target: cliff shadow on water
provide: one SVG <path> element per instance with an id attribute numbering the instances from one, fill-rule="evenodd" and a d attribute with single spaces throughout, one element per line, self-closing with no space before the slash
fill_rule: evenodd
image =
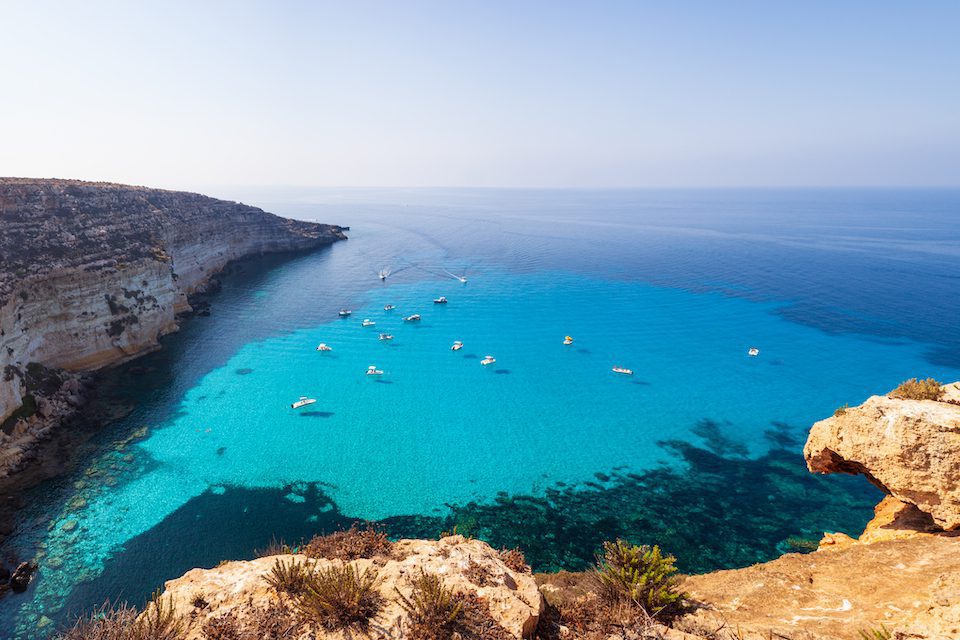
<path id="1" fill-rule="evenodd" d="M 19 472 L 0 480 L 0 546 L 15 529 L 17 511 L 60 494 L 58 479 L 99 453 L 113 449 L 115 442 L 133 437 L 145 427 L 153 427 L 172 417 L 177 405 L 169 400 L 180 396 L 206 374 L 226 363 L 235 351 L 250 341 L 264 338 L 334 311 L 337 301 L 327 301 L 320 293 L 321 286 L 311 274 L 322 268 L 338 245 L 318 249 L 251 256 L 232 261 L 218 274 L 210 292 L 192 298 L 197 314 L 182 321 L 180 330 L 161 338 L 159 349 L 128 361 L 90 374 L 83 410 L 50 433 L 50 438 L 36 444 L 35 459 Z M 279 318 L 264 313 L 258 322 L 237 321 L 240 317 L 259 315 L 257 310 L 270 302 L 272 295 L 291 295 L 287 285 L 291 276 L 313 299 L 310 309 L 291 325 L 288 317 Z"/>
<path id="2" fill-rule="evenodd" d="M 521 548 L 535 571 L 580 570 L 590 566 L 603 541 L 621 537 L 637 543 L 659 544 L 677 557 L 681 570 L 693 573 L 751 565 L 790 551 L 811 551 L 824 530 L 858 533 L 869 518 L 880 493 L 861 478 L 823 478 L 810 475 L 796 451 L 784 425 L 775 426 L 767 433 L 776 446 L 759 458 L 742 457 L 707 424 L 703 429 L 710 434 L 704 447 L 678 441 L 657 443 L 668 456 L 679 456 L 680 464 L 666 464 L 638 474 L 617 470 L 595 473 L 595 480 L 576 486 L 555 485 L 539 495 L 499 495 L 491 501 L 449 506 L 446 516 L 392 516 L 376 523 L 393 537 L 434 538 L 451 531 L 485 540 L 496 547 Z M 250 558 L 277 539 L 295 545 L 311 536 L 347 528 L 358 521 L 343 514 L 322 485 L 301 482 L 275 490 L 217 486 L 183 505 L 156 526 L 128 541 L 96 578 L 76 585 L 60 615 L 66 619 L 109 598 L 141 604 L 156 587 L 194 567 L 211 567 L 226 559 Z"/>

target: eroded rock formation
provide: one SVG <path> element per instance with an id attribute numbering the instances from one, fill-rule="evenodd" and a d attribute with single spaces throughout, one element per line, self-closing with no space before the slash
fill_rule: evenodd
<path id="1" fill-rule="evenodd" d="M 896 399 L 885 396 L 873 396 L 860 406 L 845 409 L 833 417 L 818 422 L 812 427 L 804 452 L 810 470 L 819 473 L 862 473 L 887 493 L 931 516 L 936 524 L 947 530 L 960 529 L 960 403 L 960 383 L 944 385 L 944 395 L 941 401 Z"/>
<path id="2" fill-rule="evenodd" d="M 73 372 L 88 371 L 126 360 L 156 348 L 160 337 L 177 329 L 177 315 L 190 310 L 188 296 L 203 289 L 229 261 L 254 254 L 310 249 L 345 238 L 340 227 L 283 219 L 253 207 L 195 194 L 112 184 L 64 180 L 0 178 L 0 424 L 5 424 L 0 436 L 0 478 L 18 465 L 34 440 L 41 438 L 52 422 L 37 413 L 62 411 L 68 405 L 82 403 L 82 381 L 64 374 L 74 388 L 58 394 L 47 388 L 34 397 L 29 387 L 31 364 Z"/>

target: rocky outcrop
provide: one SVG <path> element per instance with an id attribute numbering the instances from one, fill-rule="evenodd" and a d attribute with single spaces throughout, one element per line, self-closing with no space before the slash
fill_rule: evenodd
<path id="1" fill-rule="evenodd" d="M 214 275 L 230 261 L 254 254 L 311 249 L 345 238 L 340 227 L 284 219 L 250 206 L 195 194 L 104 183 L 58 180 L 0 178 L 0 425 L 0 450 L 7 454 L 0 468 L 0 478 L 22 458 L 11 454 L 43 435 L 35 431 L 48 427 L 50 420 L 30 420 L 40 409 L 29 385 L 28 367 L 33 363 L 74 372 L 93 370 L 129 359 L 158 347 L 158 338 L 177 329 L 177 315 L 190 310 L 188 296 L 204 289 Z M 45 396 L 82 401 L 75 393 L 53 394 L 48 391 Z"/>
<path id="2" fill-rule="evenodd" d="M 859 406 L 838 411 L 835 416 L 816 423 L 811 430 L 804 451 L 809 469 L 815 473 L 862 473 L 884 491 L 930 515 L 937 525 L 947 530 L 960 529 L 960 382 L 943 386 L 944 395 L 941 401 L 896 399 L 884 396 L 873 396 Z"/>
<path id="3" fill-rule="evenodd" d="M 440 576 L 445 586 L 458 594 L 475 594 L 495 625 L 496 632 L 481 637 L 494 638 L 531 638 L 544 605 L 542 597 L 531 574 L 510 570 L 495 551 L 484 542 L 453 536 L 436 541 L 402 540 L 394 544 L 390 558 L 354 559 L 353 564 L 360 573 L 367 569 L 377 572 L 378 588 L 386 603 L 370 627 L 370 638 L 409 638 L 409 616 L 400 603 L 399 594 L 410 597 L 411 581 L 423 572 Z M 166 583 L 163 598 L 183 617 L 186 628 L 185 640 L 202 640 L 204 625 L 226 614 L 233 614 L 243 623 L 248 612 L 265 609 L 281 598 L 264 578 L 277 561 L 308 560 L 303 556 L 281 555 L 265 557 L 250 561 L 229 562 L 212 569 L 195 569 Z M 315 634 L 305 623 L 300 638 L 339 638 L 353 637 L 348 633 L 318 629 Z M 318 559 L 315 566 L 319 569 L 344 562 L 340 560 Z M 196 607 L 199 595 L 203 606 Z"/>

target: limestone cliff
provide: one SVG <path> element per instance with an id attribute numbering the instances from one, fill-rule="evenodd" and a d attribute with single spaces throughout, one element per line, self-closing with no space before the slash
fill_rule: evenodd
<path id="1" fill-rule="evenodd" d="M 942 400 L 910 400 L 881 396 L 871 397 L 860 406 L 841 410 L 833 417 L 819 421 L 812 428 L 804 450 L 810 471 L 824 473 L 862 473 L 883 490 L 904 502 L 916 505 L 921 511 L 928 513 L 939 526 L 950 530 L 960 528 L 960 384 L 943 385 Z"/>
<path id="2" fill-rule="evenodd" d="M 310 249 L 345 238 L 340 227 L 283 219 L 254 207 L 195 194 L 113 184 L 63 180 L 0 178 L 0 423 L 7 421 L 5 433 L 0 434 L 0 450 L 6 453 L 8 467 L 11 449 L 31 440 L 30 425 L 25 421 L 12 425 L 8 418 L 18 410 L 25 415 L 35 412 L 35 398 L 27 397 L 28 368 L 33 362 L 55 370 L 88 371 L 125 360 L 156 348 L 160 337 L 177 329 L 177 314 L 190 310 L 189 295 L 203 289 L 229 261 L 254 254 Z"/>

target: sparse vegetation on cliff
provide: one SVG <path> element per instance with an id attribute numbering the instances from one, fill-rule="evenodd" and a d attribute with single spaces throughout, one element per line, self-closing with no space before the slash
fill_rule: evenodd
<path id="1" fill-rule="evenodd" d="M 379 556 L 389 557 L 393 549 L 393 544 L 384 532 L 370 525 L 361 528 L 354 524 L 350 529 L 312 538 L 303 548 L 302 552 L 309 557 L 313 558 L 338 559 L 345 561 L 351 561 L 359 559 L 367 559 Z"/>
<path id="2" fill-rule="evenodd" d="M 70 630 L 56 636 L 57 640 L 179 640 L 185 635 L 182 622 L 169 602 L 164 600 L 158 590 L 155 594 L 142 615 L 134 608 L 124 603 L 114 606 L 106 604 L 78 620 Z"/>
<path id="3" fill-rule="evenodd" d="M 604 543 L 602 557 L 598 558 L 596 573 L 600 586 L 600 596 L 610 603 L 631 602 L 645 609 L 649 614 L 654 615 L 681 603 L 684 595 L 678 588 L 679 579 L 676 575 L 675 558 L 670 555 L 664 555 L 658 546 L 636 546 L 619 539 L 613 542 Z"/>
<path id="4" fill-rule="evenodd" d="M 887 395 L 892 398 L 916 400 L 930 400 L 939 401 L 943 396 L 942 383 L 932 378 L 928 378 L 924 380 L 919 380 L 916 378 L 911 378 L 901 383 L 892 391 Z"/>
<path id="5" fill-rule="evenodd" d="M 385 601 L 377 588 L 378 582 L 377 571 L 369 569 L 360 571 L 352 564 L 345 564 L 341 566 L 333 566 L 309 572 L 304 591 L 294 599 L 296 607 L 310 623 L 326 629 L 356 629 L 362 632 L 368 629 L 372 620 L 377 616 L 384 607 Z"/>
<path id="6" fill-rule="evenodd" d="M 413 640 L 447 640 L 452 637 L 464 608 L 463 597 L 447 587 L 439 576 L 427 573 L 421 569 L 420 575 L 412 580 L 412 590 L 409 596 L 405 596 L 397 588 L 397 593 L 402 608 L 407 612 L 410 622 L 409 637 Z"/>

